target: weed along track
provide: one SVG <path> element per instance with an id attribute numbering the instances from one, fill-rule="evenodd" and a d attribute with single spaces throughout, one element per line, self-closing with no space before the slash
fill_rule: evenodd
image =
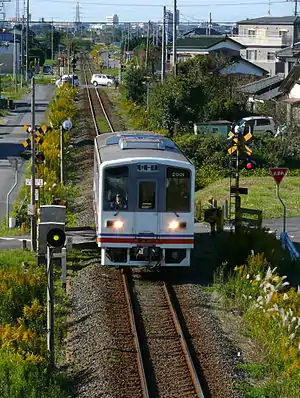
<path id="1" fill-rule="evenodd" d="M 129 271 L 122 272 L 123 284 L 128 306 L 129 316 L 137 350 L 138 368 L 144 397 L 204 397 L 199 378 L 185 337 L 174 305 L 172 288 L 167 282 L 139 279 L 140 274 L 133 274 Z"/>

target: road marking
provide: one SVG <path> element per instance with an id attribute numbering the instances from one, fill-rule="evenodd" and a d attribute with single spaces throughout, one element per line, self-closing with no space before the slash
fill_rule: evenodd
<path id="1" fill-rule="evenodd" d="M 0 237 L 1 240 L 8 240 L 6 241 L 16 240 L 21 242 L 25 240 L 27 242 L 31 242 L 31 239 L 23 239 L 11 237 Z"/>

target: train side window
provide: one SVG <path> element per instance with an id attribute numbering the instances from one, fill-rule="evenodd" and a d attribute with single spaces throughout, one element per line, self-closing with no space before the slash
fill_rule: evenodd
<path id="1" fill-rule="evenodd" d="M 176 168 L 172 167 L 167 167 L 166 190 L 166 212 L 190 212 L 190 171 L 187 169 Z"/>
<path id="2" fill-rule="evenodd" d="M 141 181 L 139 184 L 139 209 L 146 210 L 155 209 L 156 205 L 156 182 L 154 181 Z"/>
<path id="3" fill-rule="evenodd" d="M 120 167 L 112 167 L 104 169 L 104 191 L 103 210 L 106 211 L 112 210 L 125 211 L 128 209 L 128 166 L 122 166 Z"/>

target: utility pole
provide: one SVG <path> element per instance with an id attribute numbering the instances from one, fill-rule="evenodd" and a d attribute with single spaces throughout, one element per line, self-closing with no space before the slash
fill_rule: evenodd
<path id="1" fill-rule="evenodd" d="M 31 106 L 31 114 L 32 118 L 31 127 L 31 147 L 32 151 L 31 162 L 32 160 L 31 169 L 31 202 L 32 212 L 31 217 L 32 215 L 31 222 L 31 234 L 32 250 L 36 252 L 37 242 L 37 234 L 36 215 L 36 211 L 35 188 L 35 137 L 36 139 L 35 130 L 35 80 L 34 75 L 31 80 L 32 97 Z"/>
<path id="2" fill-rule="evenodd" d="M 166 6 L 164 6 L 163 9 L 163 14 L 162 33 L 162 51 L 161 58 L 162 56 L 161 71 L 161 80 L 162 84 L 164 82 L 165 74 L 166 52 L 166 46 L 165 24 Z"/>
<path id="3" fill-rule="evenodd" d="M 13 29 L 13 80 L 15 91 L 16 89 L 16 84 L 17 80 L 16 73 L 16 65 L 17 61 L 16 50 L 16 27 L 14 24 Z"/>
<path id="4" fill-rule="evenodd" d="M 51 36 L 51 59 L 53 62 L 54 58 L 54 31 L 53 18 L 52 21 Z"/>
<path id="5" fill-rule="evenodd" d="M 150 28 L 150 20 L 148 21 L 147 34 L 146 48 L 145 61 L 145 68 L 148 69 L 148 64 L 149 48 L 149 44 Z"/>
<path id="6" fill-rule="evenodd" d="M 177 37 L 177 0 L 172 0 L 174 1 L 173 16 L 173 66 L 174 76 L 178 75 L 177 74 L 177 49 L 176 45 Z"/>
<path id="7" fill-rule="evenodd" d="M 64 185 L 64 173 L 63 166 L 64 148 L 64 130 L 62 124 L 60 127 L 60 175 L 61 185 Z"/>
<path id="8" fill-rule="evenodd" d="M 23 80 L 24 64 L 23 66 L 24 60 L 24 35 L 23 37 L 24 29 L 24 13 L 22 16 L 21 40 L 20 47 L 20 77 L 21 89 L 23 86 Z"/>
<path id="9" fill-rule="evenodd" d="M 212 17 L 210 12 L 209 15 L 209 24 L 208 31 L 208 35 L 211 36 L 211 32 L 212 22 Z"/>
<path id="10" fill-rule="evenodd" d="M 26 54 L 26 59 L 25 76 L 25 80 L 28 81 L 28 73 L 29 67 L 28 52 L 29 30 L 29 0 L 25 0 L 27 1 L 26 12 L 26 50 L 25 48 Z M 25 2 L 24 3 L 25 5 Z"/>

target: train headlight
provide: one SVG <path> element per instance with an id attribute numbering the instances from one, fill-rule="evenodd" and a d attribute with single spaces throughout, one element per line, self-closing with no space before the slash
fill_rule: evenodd
<path id="1" fill-rule="evenodd" d="M 173 231 L 174 231 L 178 229 L 186 229 L 187 226 L 186 222 L 180 222 L 176 220 L 171 220 L 173 221 L 170 221 L 168 225 L 168 229 L 172 230 Z"/>
<path id="2" fill-rule="evenodd" d="M 123 228 L 124 224 L 125 223 L 121 220 L 115 220 L 113 223 L 113 228 L 118 230 L 122 228 Z"/>
<path id="3" fill-rule="evenodd" d="M 124 221 L 120 220 L 110 220 L 106 221 L 106 227 L 111 228 L 113 228 L 117 230 L 122 229 L 124 225 Z"/>
<path id="4" fill-rule="evenodd" d="M 180 225 L 179 221 L 175 220 L 171 220 L 173 221 L 169 222 L 169 224 L 168 228 L 172 230 L 174 230 L 178 229 Z"/>

